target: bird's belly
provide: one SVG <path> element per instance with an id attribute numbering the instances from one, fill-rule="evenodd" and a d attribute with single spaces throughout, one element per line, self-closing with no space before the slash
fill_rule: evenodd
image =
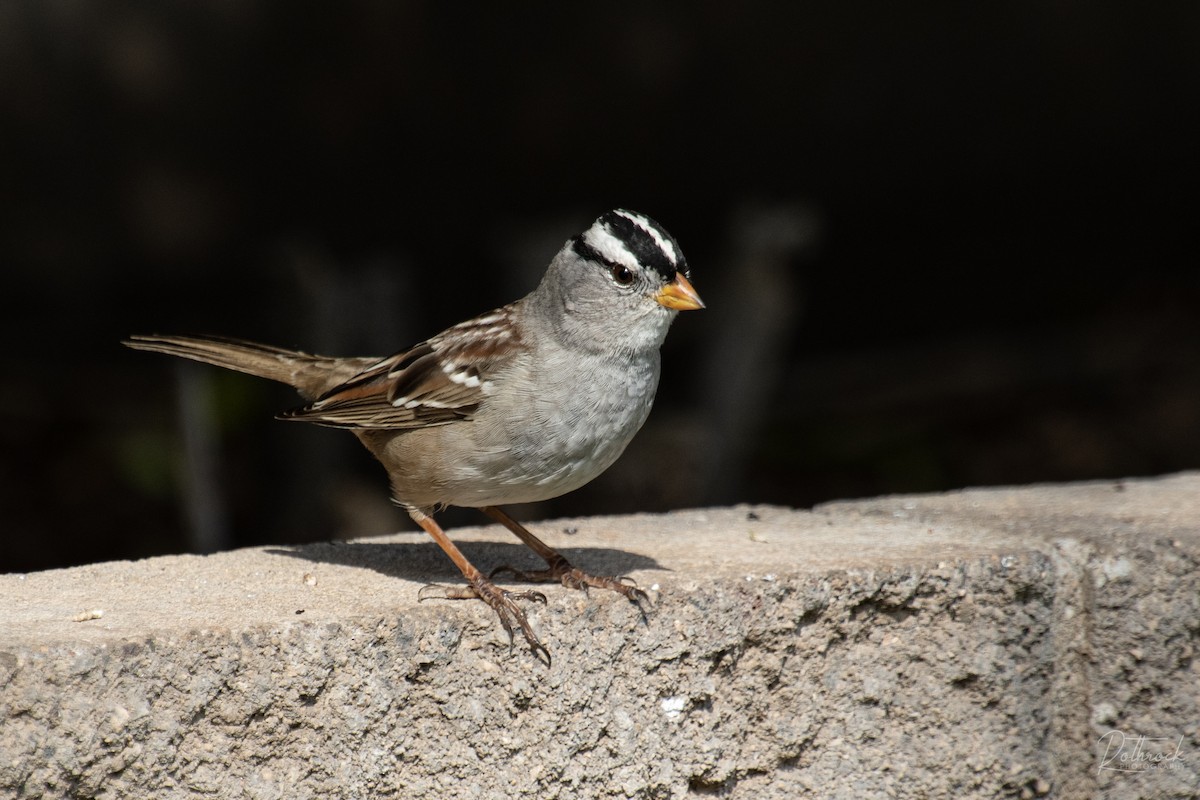
<path id="1" fill-rule="evenodd" d="M 487 505 L 532 502 L 553 498 L 582 487 L 610 467 L 619 457 L 645 420 L 649 410 L 649 402 L 642 409 L 611 409 L 600 407 L 555 410 L 555 422 L 544 420 L 519 432 L 511 432 L 507 444 L 498 444 L 496 449 L 505 451 L 500 470 L 495 460 L 490 461 L 492 472 L 490 477 L 483 474 L 485 465 L 472 470 L 478 480 L 465 481 L 460 487 L 474 498 L 470 503 L 461 497 L 451 502 L 456 505 Z"/>
<path id="2" fill-rule="evenodd" d="M 483 475 L 488 458 L 482 459 L 472 472 L 486 480 L 472 480 L 461 486 L 472 499 L 460 497 L 449 502 L 453 505 L 500 505 L 512 503 L 534 503 L 574 491 L 594 479 L 616 462 L 649 414 L 659 373 L 653 369 L 645 375 L 622 374 L 625 391 L 617 393 L 594 391 L 591 386 L 577 388 L 575 392 L 550 392 L 559 402 L 548 402 L 545 395 L 529 399 L 521 413 L 512 415 L 512 421 L 490 445 L 505 452 L 500 470 L 494 460 L 490 481 Z M 596 380 L 594 385 L 613 385 L 611 380 Z"/>
<path id="3" fill-rule="evenodd" d="M 648 416 L 657 384 L 657 364 L 651 364 L 643 371 L 621 375 L 624 392 L 601 391 L 599 387 L 614 385 L 614 377 L 572 387 L 572 391 L 543 392 L 514 400 L 513 407 L 491 417 L 500 423 L 483 423 L 479 418 L 403 434 L 392 441 L 381 459 L 390 473 L 397 502 L 418 507 L 445 505 L 475 507 L 544 501 L 572 491 L 591 481 L 616 461 Z"/>

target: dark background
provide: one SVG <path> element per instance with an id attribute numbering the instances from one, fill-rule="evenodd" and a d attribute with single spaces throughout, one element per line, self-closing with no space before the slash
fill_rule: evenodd
<path id="1" fill-rule="evenodd" d="M 528 518 L 758 501 L 803 506 L 834 498 L 981 485 L 1150 475 L 1200 466 L 1200 270 L 1195 248 L 1200 50 L 1200 4 L 1069 2 L 577 4 L 497 10 L 435 3 L 146 2 L 5 4 L 0 11 L 0 253 L 4 266 L 0 398 L 0 572 L 164 553 L 386 532 L 411 524 L 387 503 L 384 475 L 348 434 L 272 420 L 296 400 L 285 388 L 119 347 L 130 332 L 216 332 L 333 354 L 384 355 L 531 289 L 558 246 L 609 207 L 627 206 L 654 216 L 681 240 L 708 310 L 681 315 L 668 340 L 660 399 L 647 427 L 612 471 L 576 494 L 520 512 Z"/>

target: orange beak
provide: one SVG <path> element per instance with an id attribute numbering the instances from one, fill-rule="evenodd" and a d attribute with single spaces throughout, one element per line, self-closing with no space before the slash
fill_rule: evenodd
<path id="1" fill-rule="evenodd" d="M 677 310 L 693 310 L 705 308 L 705 305 L 695 290 L 682 272 L 677 272 L 675 280 L 658 291 L 655 296 L 656 301 L 661 305 L 667 308 Z"/>

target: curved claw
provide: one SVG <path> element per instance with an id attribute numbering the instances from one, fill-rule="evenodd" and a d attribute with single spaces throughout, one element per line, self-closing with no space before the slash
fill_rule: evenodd
<path id="1" fill-rule="evenodd" d="M 515 592 L 503 590 L 503 593 L 506 597 L 536 602 L 546 605 L 548 601 L 546 595 L 538 591 L 530 590 L 519 592 Z"/>
<path id="2" fill-rule="evenodd" d="M 511 650 L 514 643 L 514 627 L 519 628 L 534 655 L 549 667 L 552 663 L 550 653 L 535 634 L 524 613 L 515 601 L 520 600 L 547 603 L 547 598 L 543 593 L 532 590 L 513 592 L 500 588 L 483 578 L 465 586 L 444 586 L 430 583 L 418 591 L 418 602 L 430 599 L 458 600 L 463 599 L 478 599 L 483 601 L 496 612 L 502 627 L 507 633 Z"/>
<path id="3" fill-rule="evenodd" d="M 478 596 L 496 612 L 509 638 L 510 651 L 514 643 L 514 623 L 521 631 L 532 653 L 549 667 L 551 663 L 551 658 L 548 650 L 540 641 L 530 625 L 524 612 L 516 603 L 516 598 L 546 603 L 546 596 L 539 592 L 531 591 L 515 593 L 500 589 L 489 581 L 481 582 L 473 587 Z"/>
<path id="4" fill-rule="evenodd" d="M 635 581 L 627 576 L 621 576 L 615 579 L 617 586 L 613 589 L 622 594 L 637 607 L 641 616 L 643 623 L 648 625 L 648 609 L 652 610 L 654 606 L 650 597 L 645 591 L 638 587 Z"/>
<path id="5" fill-rule="evenodd" d="M 510 574 L 517 580 L 535 583 L 549 583 L 558 582 L 567 587 L 589 593 L 589 586 L 614 591 L 624 596 L 638 608 L 644 622 L 648 624 L 648 609 L 653 609 L 653 603 L 647 593 L 638 587 L 636 581 L 628 576 L 593 576 L 574 567 L 561 557 L 550 563 L 546 569 L 525 571 L 508 565 L 499 565 L 489 573 L 489 578 L 501 573 Z"/>

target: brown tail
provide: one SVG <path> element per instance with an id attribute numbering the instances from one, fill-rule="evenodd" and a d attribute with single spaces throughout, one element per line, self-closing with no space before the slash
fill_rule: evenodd
<path id="1" fill-rule="evenodd" d="M 295 387 L 305 399 L 311 399 L 350 379 L 377 360 L 368 358 L 339 359 L 311 355 L 296 351 L 229 338 L 210 336 L 177 336 L 135 335 L 122 342 L 130 348 L 173 355 L 277 381 Z"/>

